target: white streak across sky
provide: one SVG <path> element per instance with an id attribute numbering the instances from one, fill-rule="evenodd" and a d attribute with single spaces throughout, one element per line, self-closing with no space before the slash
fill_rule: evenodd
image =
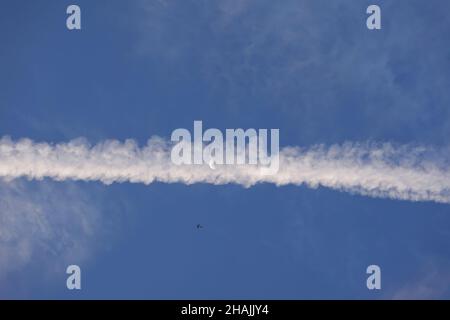
<path id="1" fill-rule="evenodd" d="M 174 165 L 171 160 L 171 151 L 172 143 L 157 137 L 151 138 L 145 146 L 141 147 L 133 140 L 122 142 L 115 140 L 108 140 L 91 146 L 85 139 L 78 139 L 65 143 L 54 144 L 34 142 L 28 139 L 13 141 L 8 137 L 0 138 L 0 179 L 9 180 L 23 177 L 38 180 L 49 178 L 59 181 L 68 180 L 100 181 L 106 184 L 125 182 L 149 184 L 155 182 L 194 184 L 192 183 L 207 183 L 217 185 L 232 183 L 250 187 L 258 183 L 271 183 L 278 186 L 291 185 L 304 185 L 314 188 L 321 186 L 368 196 L 415 201 L 432 201 L 450 204 L 450 163 L 448 150 L 439 150 L 414 146 L 397 146 L 390 144 L 354 143 L 326 146 L 320 145 L 307 148 L 285 147 L 279 151 L 279 172 L 273 175 L 263 175 L 257 165 L 218 165 L 214 170 L 207 165 Z"/>

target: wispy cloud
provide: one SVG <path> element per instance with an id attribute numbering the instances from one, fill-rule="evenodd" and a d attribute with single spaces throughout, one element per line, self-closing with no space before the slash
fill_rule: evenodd
<path id="1" fill-rule="evenodd" d="M 395 300 L 418 300 L 441 299 L 449 292 L 450 284 L 450 274 L 447 270 L 435 265 L 431 265 L 420 275 L 416 276 L 416 278 L 412 280 L 395 291 L 394 291 L 392 295 L 387 295 L 387 298 L 391 298 Z"/>
<path id="2" fill-rule="evenodd" d="M 80 139 L 58 144 L 36 143 L 28 139 L 23 139 L 15 142 L 8 138 L 1 138 L 0 143 L 0 177 L 9 180 L 22 177 L 33 179 L 51 178 L 58 181 L 71 180 L 100 181 L 106 184 L 117 182 L 128 182 L 149 184 L 156 181 L 171 183 L 202 183 L 221 184 L 234 183 L 249 187 L 258 183 L 272 183 L 278 186 L 289 185 L 306 185 L 314 188 L 321 186 L 368 196 L 417 201 L 431 201 L 450 203 L 450 174 L 448 150 L 434 150 L 422 147 L 404 146 L 396 146 L 389 144 L 371 144 L 349 143 L 327 147 L 322 145 L 307 148 L 287 147 L 280 151 L 280 171 L 273 175 L 263 175 L 259 167 L 250 165 L 219 165 L 213 170 L 207 165 L 174 165 L 171 161 L 171 143 L 155 136 L 141 149 L 134 140 L 127 140 L 122 143 L 115 140 L 108 140 L 92 146 L 86 140 Z"/>
<path id="3" fill-rule="evenodd" d="M 98 247 L 99 240 L 107 227 L 103 222 L 100 228 L 101 212 L 96 201 L 85 191 L 73 182 L 57 183 L 48 180 L 37 183 L 20 179 L 9 182 L 0 181 L 0 296 L 10 297 L 13 290 L 18 290 L 22 283 L 27 280 L 36 282 L 43 281 L 50 276 L 54 279 L 65 274 L 65 267 L 69 264 L 83 264 Z M 10 280 L 12 276 L 22 270 L 26 270 L 16 281 Z"/>
<path id="4" fill-rule="evenodd" d="M 366 29 L 366 9 L 370 2 L 345 0 L 285 1 L 282 6 L 273 1 L 259 0 L 229 0 L 219 1 L 185 0 L 181 1 L 139 2 L 139 18 L 135 19 L 139 36 L 136 45 L 148 62 L 159 61 L 152 71 L 161 70 L 162 78 L 167 74 L 185 75 L 189 82 L 202 81 L 212 96 L 218 96 L 229 112 L 234 112 L 242 117 L 257 117 L 266 110 L 284 119 L 283 127 L 303 143 L 316 141 L 332 143 L 356 139 L 394 140 L 399 142 L 414 141 L 445 144 L 450 133 L 449 111 L 450 96 L 447 89 L 450 81 L 447 71 L 449 63 L 447 42 L 443 31 L 449 29 L 450 23 L 442 14 L 446 9 L 446 2 L 436 1 L 433 7 L 425 11 L 421 1 L 411 1 L 407 9 L 398 2 L 379 0 L 378 4 L 382 7 L 383 27 L 381 32 L 372 32 Z"/>

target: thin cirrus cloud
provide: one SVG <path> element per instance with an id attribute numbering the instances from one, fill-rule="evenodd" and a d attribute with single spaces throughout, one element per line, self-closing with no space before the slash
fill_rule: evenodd
<path id="1" fill-rule="evenodd" d="M 349 143 L 327 146 L 320 145 L 307 148 L 285 147 L 279 151 L 279 171 L 272 175 L 263 175 L 256 165 L 219 165 L 213 170 L 207 165 L 176 165 L 171 162 L 171 143 L 161 138 L 152 137 L 145 146 L 141 147 L 133 140 L 122 142 L 115 140 L 108 140 L 92 146 L 83 138 L 60 144 L 38 143 L 28 139 L 16 141 L 4 136 L 0 141 L 0 177 L 6 180 L 12 180 L 22 177 L 39 180 L 49 178 L 59 181 L 71 180 L 98 181 L 108 184 L 119 182 L 125 182 L 149 184 L 155 182 L 194 184 L 192 183 L 207 183 L 217 185 L 232 183 L 248 187 L 261 183 L 270 183 L 278 186 L 291 185 L 304 185 L 314 188 L 321 186 L 367 196 L 414 201 L 431 201 L 450 204 L 450 171 L 448 157 L 448 150 L 436 150 L 417 146 L 365 143 Z"/>
<path id="2" fill-rule="evenodd" d="M 64 270 L 67 265 L 75 262 L 80 263 L 86 261 L 97 248 L 97 244 L 104 234 L 107 227 L 101 218 L 102 214 L 100 203 L 85 190 L 72 182 L 59 183 L 48 180 L 36 182 L 26 182 L 21 179 L 16 179 L 10 182 L 0 181 L 0 297 L 11 297 L 27 281 L 39 281 L 46 278 L 48 274 L 64 275 Z M 27 268 L 27 272 L 18 278 L 14 277 L 15 271 Z M 38 277 L 34 271 L 39 271 Z M 49 271 L 42 274 L 42 270 Z"/>

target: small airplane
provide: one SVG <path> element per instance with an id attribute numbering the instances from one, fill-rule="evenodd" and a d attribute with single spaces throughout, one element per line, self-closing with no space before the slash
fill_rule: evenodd
<path id="1" fill-rule="evenodd" d="M 198 229 L 203 229 L 204 228 L 201 224 L 197 224 L 196 227 Z"/>

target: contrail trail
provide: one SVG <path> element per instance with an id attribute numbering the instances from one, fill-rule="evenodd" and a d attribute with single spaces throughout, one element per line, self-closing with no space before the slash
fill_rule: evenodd
<path id="1" fill-rule="evenodd" d="M 417 201 L 432 201 L 450 204 L 450 170 L 448 150 L 440 151 L 422 147 L 404 146 L 395 146 L 391 144 L 349 143 L 325 147 L 321 145 L 308 148 L 288 147 L 282 149 L 279 154 L 280 167 L 278 173 L 271 175 L 261 174 L 261 168 L 255 165 L 219 165 L 213 170 L 207 165 L 176 165 L 171 162 L 171 151 L 172 143 L 157 137 L 151 138 L 145 146 L 141 147 L 133 140 L 123 142 L 108 140 L 92 146 L 85 140 L 78 139 L 65 143 L 54 144 L 34 142 L 28 139 L 13 141 L 8 137 L 0 138 L 0 178 L 7 180 L 23 177 L 34 179 L 50 178 L 58 181 L 67 180 L 101 181 L 106 184 L 117 182 L 125 182 L 149 184 L 156 181 L 171 183 L 209 183 L 214 185 L 233 183 L 249 187 L 258 183 L 272 183 L 278 186 L 289 185 L 306 185 L 314 188 L 321 186 L 368 196 Z"/>

